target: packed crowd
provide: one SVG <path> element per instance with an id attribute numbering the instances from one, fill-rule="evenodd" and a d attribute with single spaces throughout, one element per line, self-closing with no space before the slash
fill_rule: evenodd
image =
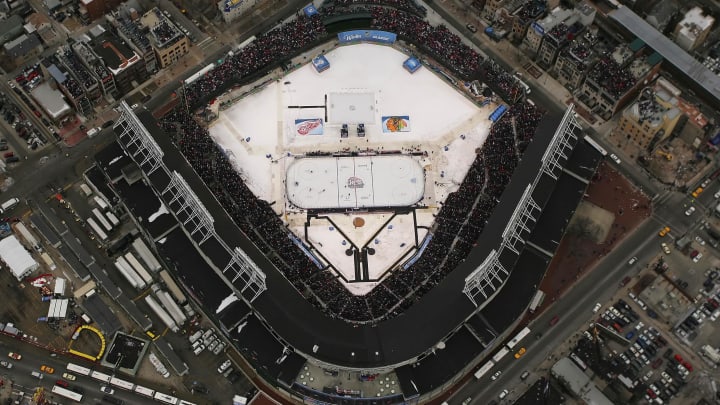
<path id="1" fill-rule="evenodd" d="M 486 59 L 480 68 L 480 79 L 489 86 L 492 90 L 509 103 L 516 103 L 521 99 L 524 93 L 522 88 L 515 78 L 511 74 L 492 60 Z"/>
<path id="2" fill-rule="evenodd" d="M 326 5 L 335 5 L 344 7 L 348 7 L 356 5 L 372 5 L 389 7 L 400 10 L 416 14 L 422 17 L 425 17 L 427 13 L 426 9 L 413 0 L 337 0 L 323 4 Z"/>
<path id="3" fill-rule="evenodd" d="M 589 73 L 589 77 L 602 86 L 611 94 L 615 97 L 619 97 L 635 84 L 636 80 L 628 69 L 624 68 L 610 57 L 604 57 L 594 65 Z"/>
<path id="4" fill-rule="evenodd" d="M 299 17 L 260 36 L 236 54 L 227 58 L 210 72 L 183 89 L 189 105 L 195 105 L 220 93 L 241 79 L 264 69 L 275 63 L 294 55 L 300 50 L 314 44 L 328 35 L 320 17 L 318 15 L 311 17 Z"/>
<path id="5" fill-rule="evenodd" d="M 376 7 L 372 9 L 373 28 L 393 32 L 403 39 L 414 44 L 425 51 L 465 80 L 473 78 L 479 70 L 481 58 L 473 49 L 463 43 L 460 38 L 443 25 L 433 26 L 426 21 L 414 15 L 390 8 Z"/>
<path id="6" fill-rule="evenodd" d="M 542 115 L 534 106 L 522 103 L 512 106 L 492 128 L 481 154 L 477 156 L 459 190 L 448 197 L 437 216 L 437 224 L 422 256 L 406 269 L 396 270 L 382 283 L 365 296 L 355 296 L 346 290 L 333 270 L 319 270 L 305 254 L 288 236 L 288 229 L 269 204 L 255 197 L 226 156 L 200 124 L 183 108 L 177 108 L 165 116 L 159 123 L 168 134 L 174 134 L 179 149 L 236 223 L 263 252 L 276 252 L 268 257 L 293 285 L 311 302 L 330 316 L 358 323 L 372 323 L 398 315 L 429 291 L 466 258 L 494 209 Z M 188 105 L 196 106 L 216 95 L 242 78 L 261 72 L 277 60 L 286 58 L 327 35 L 318 17 L 299 18 L 265 34 L 185 89 Z M 423 46 L 460 76 L 471 76 L 480 70 L 480 57 L 443 26 L 433 27 L 416 16 L 388 8 L 372 7 L 374 28 L 395 32 L 410 41 Z M 508 94 L 515 94 L 512 77 L 496 66 L 484 64 L 492 79 Z"/>

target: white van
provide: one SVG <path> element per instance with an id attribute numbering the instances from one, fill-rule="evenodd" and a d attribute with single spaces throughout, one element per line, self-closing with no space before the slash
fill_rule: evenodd
<path id="1" fill-rule="evenodd" d="M 20 202 L 21 201 L 17 198 L 11 198 L 5 202 L 1 205 L 0 206 L 0 214 L 4 213 L 9 210 L 17 206 Z"/>

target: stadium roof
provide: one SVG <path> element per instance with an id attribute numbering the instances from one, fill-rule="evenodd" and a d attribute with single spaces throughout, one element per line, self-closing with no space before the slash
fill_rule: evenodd
<path id="1" fill-rule="evenodd" d="M 639 16 L 627 7 L 621 7 L 609 13 L 610 17 L 616 21 L 634 35 L 641 39 L 681 72 L 685 72 L 689 78 L 713 97 L 718 102 L 720 102 L 720 77 L 714 73 L 661 33 Z"/>

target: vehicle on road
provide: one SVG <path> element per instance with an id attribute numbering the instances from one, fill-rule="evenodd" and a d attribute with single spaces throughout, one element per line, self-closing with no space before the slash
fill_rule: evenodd
<path id="1" fill-rule="evenodd" d="M 10 369 L 14 366 L 13 365 L 11 362 L 2 360 L 4 361 L 0 361 L 0 367 Z"/>
<path id="2" fill-rule="evenodd" d="M 510 392 L 506 389 L 505 389 L 499 394 L 498 398 L 500 399 L 504 399 L 509 393 Z"/>
<path id="3" fill-rule="evenodd" d="M 559 320 L 559 317 L 560 316 L 556 315 L 550 320 L 549 325 L 552 326 L 553 326 L 557 324 Z"/>
<path id="4" fill-rule="evenodd" d="M 621 164 L 621 160 L 619 158 L 616 154 L 611 154 L 610 156 L 613 161 L 617 164 Z"/>
<path id="5" fill-rule="evenodd" d="M 696 198 L 700 196 L 699 195 L 703 193 L 704 190 L 703 187 L 698 187 L 691 193 L 692 197 Z"/>
<path id="6" fill-rule="evenodd" d="M 523 380 L 527 379 L 530 374 L 530 372 L 526 370 L 527 371 L 525 371 L 521 374 L 520 379 Z"/>
<path id="7" fill-rule="evenodd" d="M 15 360 L 20 360 L 22 359 L 22 355 L 13 352 L 9 352 L 8 357 L 9 357 Z"/>
<path id="8" fill-rule="evenodd" d="M 477 28 L 475 27 L 471 24 L 467 24 L 466 27 L 467 29 L 473 33 L 475 33 L 477 32 Z"/>
<path id="9" fill-rule="evenodd" d="M 526 352 L 526 348 L 522 347 L 518 350 L 519 351 L 515 353 L 514 357 L 517 359 L 521 358 Z"/>
<path id="10" fill-rule="evenodd" d="M 491 380 L 494 381 L 498 379 L 502 372 L 501 370 L 497 370 L 491 377 Z"/>
<path id="11" fill-rule="evenodd" d="M 698 254 L 692 259 L 695 263 L 699 262 L 702 257 L 703 257 L 702 253 L 698 252 Z"/>
<path id="12" fill-rule="evenodd" d="M 628 261 L 628 265 L 630 265 L 630 266 L 634 264 L 638 261 L 638 258 L 635 256 L 634 256 Z"/>
<path id="13" fill-rule="evenodd" d="M 38 379 L 43 379 L 43 374 L 37 371 L 32 371 L 31 374 L 34 377 Z"/>
<path id="14" fill-rule="evenodd" d="M 44 365 L 42 365 L 40 369 L 41 371 L 46 373 L 49 374 L 53 374 L 54 372 L 54 368 Z"/>
<path id="15" fill-rule="evenodd" d="M 62 387 L 66 388 L 69 387 L 69 383 L 67 381 L 61 380 L 57 380 L 55 384 Z"/>
<path id="16" fill-rule="evenodd" d="M 686 217 L 687 216 L 691 216 L 695 211 L 697 209 L 693 206 L 690 206 L 685 212 Z"/>
<path id="17" fill-rule="evenodd" d="M 219 366 L 217 370 L 221 374 L 229 368 L 231 364 L 231 361 L 228 359 Z"/>
<path id="18" fill-rule="evenodd" d="M 108 394 L 113 395 L 115 391 L 111 387 L 107 386 L 101 386 L 100 390 L 105 393 Z"/>
<path id="19" fill-rule="evenodd" d="M 76 378 L 73 374 L 67 373 L 63 373 L 62 376 L 65 379 L 71 381 L 75 381 L 76 379 Z"/>
<path id="20" fill-rule="evenodd" d="M 667 226 L 666 226 L 660 230 L 658 234 L 661 237 L 663 237 L 667 235 L 671 230 L 671 228 Z"/>
<path id="21" fill-rule="evenodd" d="M 666 242 L 665 244 L 664 241 L 661 245 L 662 249 L 665 254 L 670 254 L 671 252 L 669 247 Z"/>

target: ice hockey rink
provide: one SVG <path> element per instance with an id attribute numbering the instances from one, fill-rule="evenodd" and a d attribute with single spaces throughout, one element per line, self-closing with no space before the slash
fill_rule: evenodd
<path id="1" fill-rule="evenodd" d="M 352 280 L 356 269 L 347 268 L 353 261 L 345 259 L 347 249 L 355 247 L 357 251 L 372 245 L 371 265 L 363 278 L 374 282 L 356 283 L 350 291 L 366 294 L 386 271 L 418 250 L 440 204 L 461 182 L 488 134 L 490 126 L 489 115 L 497 105 L 493 103 L 480 107 L 426 65 L 412 74 L 401 66 L 409 56 L 392 47 L 372 44 L 357 44 L 338 47 L 324 54 L 330 64 L 330 69 L 317 73 L 307 56 L 307 63 L 255 90 L 242 89 L 243 94 L 226 94 L 226 99 L 236 99 L 236 103 L 218 113 L 218 118 L 210 124 L 210 134 L 229 157 L 252 191 L 260 198 L 270 202 L 292 230 L 324 264 L 339 261 L 336 269 Z M 384 155 L 394 151 L 402 153 L 395 158 L 407 159 L 413 165 L 388 164 L 373 177 L 357 180 L 365 186 L 373 179 L 381 179 L 386 191 L 379 194 L 384 204 L 391 206 L 415 199 L 418 207 L 414 219 L 399 215 L 386 221 L 372 219 L 373 212 L 353 214 L 328 214 L 315 225 L 301 208 L 335 208 L 383 205 L 377 204 L 361 205 L 352 197 L 345 204 L 339 201 L 340 187 L 348 187 L 347 179 L 336 178 L 335 183 L 309 178 L 299 162 L 308 165 L 320 164 L 320 157 L 307 157 L 308 153 L 354 153 L 361 156 Z M 401 166 L 412 171 L 417 183 L 405 190 L 406 196 L 392 196 L 394 170 Z M 377 236 L 361 243 L 353 240 L 369 233 Z M 359 137 L 356 126 L 360 123 L 365 124 L 365 137 Z M 340 138 L 342 124 L 348 124 L 348 138 Z M 294 205 L 289 195 L 293 190 L 301 194 Z M 365 220 L 362 228 L 352 218 L 361 215 Z M 354 192 L 359 190 L 356 183 L 350 185 Z M 325 199 L 321 194 L 324 188 L 329 197 Z"/>

